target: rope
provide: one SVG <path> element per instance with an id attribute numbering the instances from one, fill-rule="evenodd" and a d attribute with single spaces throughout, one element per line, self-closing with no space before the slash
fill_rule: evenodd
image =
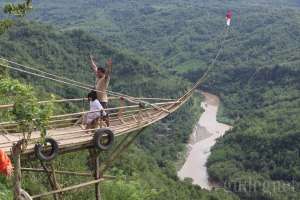
<path id="1" fill-rule="evenodd" d="M 216 55 L 207 69 L 200 79 L 196 82 L 192 88 L 184 95 L 180 98 L 179 97 L 178 101 L 182 101 L 186 98 L 188 98 L 199 85 L 205 81 L 206 81 L 211 70 L 215 65 L 215 64 L 223 49 L 223 45 L 228 35 L 229 31 L 229 27 L 226 27 L 225 29 L 225 33 L 223 38 L 220 43 L 220 47 Z M 220 33 L 223 34 L 223 33 L 224 32 Z"/>
<path id="2" fill-rule="evenodd" d="M 25 73 L 37 76 L 58 82 L 82 88 L 82 89 L 95 90 L 94 88 L 94 86 L 77 81 L 73 80 L 74 79 L 67 78 L 60 76 L 44 71 L 31 67 L 26 66 L 9 60 L 2 57 L 0 57 L 0 60 L 6 61 L 6 62 L 17 65 L 26 69 L 28 69 L 45 74 L 53 77 L 48 77 L 44 75 L 40 75 L 35 73 L 20 69 L 15 67 L 11 67 L 11 69 L 12 69 Z M 135 99 L 137 98 L 124 94 L 107 90 L 106 91 L 107 93 L 113 96 L 118 97 L 124 97 L 128 98 L 127 100 L 131 99 Z M 100 93 L 104 93 L 106 92 L 96 90 L 96 91 Z M 66 82 L 68 81 L 72 82 L 70 83 Z M 138 102 L 133 102 L 136 103 L 140 103 Z M 149 102 L 145 102 L 143 103 L 147 103 Z M 57 78 L 59 79 L 54 79 Z"/>
<path id="3" fill-rule="evenodd" d="M 61 83 L 74 86 L 84 89 L 89 90 L 94 90 L 101 93 L 105 93 L 102 91 L 95 90 L 94 88 L 92 88 L 88 87 L 79 85 L 74 83 L 69 83 L 65 81 L 57 79 L 56 79 L 42 75 L 31 72 L 24 70 L 14 67 L 7 65 L 5 65 L 1 64 L 1 66 L 21 72 L 32 75 L 42 78 L 50 80 Z"/>
<path id="4" fill-rule="evenodd" d="M 100 93 L 105 93 L 102 91 L 97 90 L 92 87 L 83 86 L 75 83 L 65 82 L 67 81 L 57 79 L 43 75 L 32 72 L 27 71 L 19 68 L 7 65 L 0 64 L 2 66 L 11 69 L 24 73 L 36 76 L 42 78 L 65 84 L 68 85 L 74 86 L 82 89 L 89 90 L 93 90 Z M 156 108 L 157 108 L 156 106 L 150 103 L 143 100 L 136 101 L 135 99 L 139 99 L 131 96 L 115 92 L 107 91 L 107 93 L 115 97 L 121 97 L 128 101 L 132 103 L 138 104 L 142 103 L 153 106 Z M 74 82 L 76 82 L 75 80 Z"/>
<path id="5" fill-rule="evenodd" d="M 67 78 L 60 76 L 47 72 L 31 67 L 26 66 L 6 59 L 2 57 L 0 57 L 0 61 L 1 60 L 8 62 L 8 63 L 17 65 L 21 67 L 42 73 L 53 77 L 50 77 L 43 75 L 38 74 L 21 69 L 20 68 L 12 67 L 10 68 L 24 73 L 32 74 L 31 75 L 37 76 L 51 80 L 58 82 L 75 86 L 79 86 L 83 89 L 85 89 L 94 90 L 94 86 L 88 84 L 82 83 L 78 81 L 72 80 L 74 79 Z M 120 93 L 115 92 L 107 90 L 106 91 L 107 93 L 112 95 L 113 96 L 123 97 L 132 98 L 134 99 L 134 97 Z M 99 91 L 96 92 L 104 93 L 105 92 Z M 67 81 L 74 82 L 72 83 L 68 83 Z M 55 77 L 59 79 L 52 78 Z"/>
<path id="6" fill-rule="evenodd" d="M 55 77 L 60 79 L 69 81 L 79 84 L 83 85 L 87 87 L 94 87 L 88 84 L 82 83 L 68 78 L 60 76 L 44 71 L 40 70 L 36 68 L 30 67 L 17 63 L 13 61 L 8 60 L 2 57 L 0 57 L 0 60 L 2 60 L 9 63 L 17 65 L 21 67 L 25 67 L 24 68 L 39 72 Z"/>
<path id="7" fill-rule="evenodd" d="M 0 64 L 2 66 L 11 69 L 28 74 L 36 76 L 42 78 L 65 84 L 88 90 L 93 90 L 100 93 L 105 93 L 102 91 L 97 90 L 92 87 L 84 86 L 86 84 L 82 84 L 79 82 L 72 80 L 74 82 L 68 82 L 64 80 L 57 79 L 43 75 L 32 72 L 30 72 L 26 70 L 11 66 L 7 65 Z M 123 94 L 106 90 L 108 94 L 109 94 L 113 96 L 123 98 L 129 102 L 131 103 L 138 104 L 142 104 L 149 105 L 159 110 L 164 109 L 159 107 L 154 104 L 147 102 L 149 101 L 139 100 L 135 100 L 138 99 L 138 98 Z M 36 71 L 40 71 L 43 72 L 43 71 L 35 69 Z M 14 62 L 8 61 L 8 62 L 12 63 L 16 63 Z M 25 68 L 29 68 L 31 67 L 27 67 Z M 167 110 L 163 110 L 166 111 L 167 113 Z M 72 79 L 67 79 L 70 80 Z"/>
<path id="8" fill-rule="evenodd" d="M 13 64 L 29 69 L 43 73 L 47 74 L 54 77 L 50 77 L 32 72 L 12 66 L 0 64 L 1 66 L 5 67 L 21 72 L 39 77 L 61 83 L 73 86 L 83 89 L 89 90 L 93 90 L 100 93 L 105 93 L 105 92 L 97 90 L 93 87 L 89 85 L 81 83 L 77 81 L 59 76 L 30 67 L 16 63 L 17 62 L 10 61 L 4 58 L 0 57 L 0 60 L 3 60 L 12 64 Z M 129 102 L 131 103 L 138 104 L 142 104 L 149 105 L 155 108 L 160 110 L 161 108 L 156 106 L 156 105 L 144 100 L 136 100 L 139 98 L 134 97 L 124 94 L 107 90 L 105 91 L 112 96 L 116 97 L 123 98 Z M 52 78 L 56 77 L 61 79 Z M 67 81 L 71 81 L 72 82 L 67 82 Z"/>

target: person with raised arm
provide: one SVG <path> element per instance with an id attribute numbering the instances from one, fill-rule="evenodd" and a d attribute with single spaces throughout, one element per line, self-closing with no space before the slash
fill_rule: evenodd
<path id="1" fill-rule="evenodd" d="M 97 65 L 92 55 L 90 55 L 91 65 L 94 72 L 96 76 L 96 82 L 95 87 L 97 94 L 97 98 L 101 104 L 104 109 L 107 109 L 108 107 L 108 98 L 107 91 L 110 79 L 110 77 L 112 70 L 112 60 L 111 58 L 107 60 L 106 65 L 106 69 L 100 66 L 97 66 Z M 107 126 L 109 126 L 109 121 L 108 114 L 104 119 L 106 123 Z"/>

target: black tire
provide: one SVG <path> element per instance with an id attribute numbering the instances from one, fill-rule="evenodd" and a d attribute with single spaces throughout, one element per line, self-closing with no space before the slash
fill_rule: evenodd
<path id="1" fill-rule="evenodd" d="M 112 146 L 114 142 L 114 134 L 110 129 L 104 128 L 103 128 L 96 130 L 96 131 L 94 135 L 94 144 L 97 149 L 104 150 L 109 150 Z M 106 142 L 104 144 L 103 141 L 104 137 L 106 140 Z"/>
<path id="2" fill-rule="evenodd" d="M 40 144 L 36 144 L 35 147 L 35 153 L 37 158 L 42 161 L 50 161 L 52 160 L 58 155 L 59 149 L 58 143 L 52 138 L 45 138 L 45 144 L 50 143 L 51 147 L 51 149 L 46 151 L 44 151 L 44 145 Z"/>

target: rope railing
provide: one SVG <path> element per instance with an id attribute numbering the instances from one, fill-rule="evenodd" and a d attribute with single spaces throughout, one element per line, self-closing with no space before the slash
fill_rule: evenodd
<path id="1" fill-rule="evenodd" d="M 40 104 L 51 103 L 49 102 L 56 103 L 62 103 L 75 102 L 88 101 L 88 99 L 86 98 L 77 98 L 73 99 L 59 99 L 53 100 L 41 101 L 37 102 Z M 165 101 L 176 101 L 176 99 L 162 98 L 146 98 L 142 97 L 140 98 L 136 98 L 136 100 L 144 100 Z M 7 104 L 5 105 L 0 105 L 0 110 L 2 109 L 6 109 L 13 108 L 14 104 Z M 112 100 L 118 100 L 121 98 L 115 97 L 110 97 L 107 99 Z"/>
<path id="2" fill-rule="evenodd" d="M 50 117 L 50 119 L 56 119 L 68 117 L 81 116 L 85 114 L 92 113 L 101 112 L 101 110 L 96 110 L 98 111 L 87 111 L 72 113 L 65 114 L 53 116 Z M 121 109 L 127 109 L 138 108 L 141 106 L 137 105 L 130 105 L 132 106 L 127 106 L 117 107 L 113 108 L 103 109 L 103 111 L 117 111 Z M 178 102 L 176 101 L 169 101 L 171 102 L 167 102 L 155 103 L 155 105 L 159 107 L 160 110 L 162 108 L 158 106 L 170 105 Z M 0 125 L 5 126 L 16 125 L 19 123 L 15 122 L 2 122 Z M 144 109 L 139 109 L 135 111 L 140 111 Z M 114 112 L 116 113 L 110 113 L 115 115 L 118 113 Z M 74 118 L 75 120 L 78 118 Z M 50 121 L 51 123 L 51 120 Z"/>
<path id="3" fill-rule="evenodd" d="M 36 69 L 38 68 L 29 67 L 25 65 L 23 65 L 13 61 L 11 61 L 2 57 L 0 57 L 0 61 L 1 59 L 2 61 L 17 65 L 18 66 L 22 67 L 26 69 L 30 69 L 30 70 L 42 73 L 47 75 L 52 76 L 59 79 L 68 81 L 78 84 L 83 85 L 87 87 L 94 87 L 88 84 L 83 83 L 76 81 L 75 80 L 60 76 L 53 74 L 42 70 Z"/>
<path id="4" fill-rule="evenodd" d="M 90 113 L 100 112 L 102 110 L 98 110 L 96 111 L 88 111 L 73 113 L 60 115 L 50 117 L 52 118 L 56 118 L 72 116 L 80 115 Z M 138 108 L 141 106 L 137 105 L 130 105 L 132 106 L 117 107 L 113 108 L 103 109 L 103 111 L 115 111 L 123 108 L 127 109 L 125 108 Z M 162 108 L 157 106 L 164 105 L 173 104 L 177 102 L 178 101 L 173 101 L 171 102 L 166 102 L 158 103 L 154 103 L 154 105 L 156 105 L 159 111 Z"/>

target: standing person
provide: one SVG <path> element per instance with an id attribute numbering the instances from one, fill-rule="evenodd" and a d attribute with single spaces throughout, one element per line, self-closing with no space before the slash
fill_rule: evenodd
<path id="1" fill-rule="evenodd" d="M 91 64 L 93 70 L 96 76 L 96 84 L 95 86 L 97 94 L 97 97 L 104 109 L 107 109 L 108 107 L 108 100 L 107 89 L 109 84 L 111 72 L 112 70 L 112 60 L 111 58 L 107 60 L 106 65 L 106 69 L 100 66 L 97 66 L 93 58 L 93 56 L 90 56 Z M 107 126 L 109 126 L 109 121 L 108 114 L 104 119 L 106 123 Z"/>

